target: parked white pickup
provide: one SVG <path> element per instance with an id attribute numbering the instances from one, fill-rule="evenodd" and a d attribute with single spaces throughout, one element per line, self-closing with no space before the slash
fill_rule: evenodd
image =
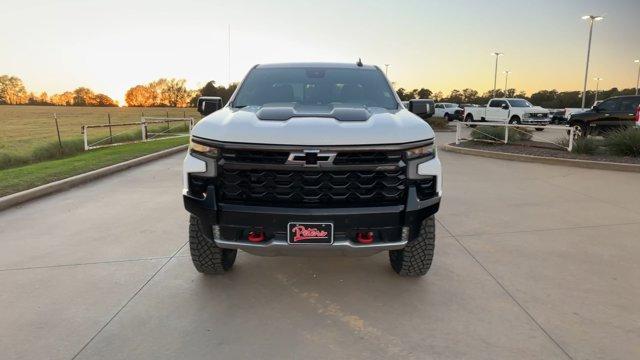
<path id="1" fill-rule="evenodd" d="M 526 100 L 517 98 L 494 98 L 484 107 L 465 107 L 464 121 L 469 122 L 477 121 L 500 122 L 513 124 L 536 125 L 548 125 L 550 121 L 548 110 L 538 106 L 534 106 Z"/>

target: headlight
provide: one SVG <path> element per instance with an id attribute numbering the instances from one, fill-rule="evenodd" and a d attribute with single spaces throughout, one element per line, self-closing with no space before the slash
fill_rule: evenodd
<path id="1" fill-rule="evenodd" d="M 208 157 L 217 158 L 219 154 L 219 149 L 217 148 L 202 144 L 195 142 L 192 139 L 190 142 L 190 152 L 203 155 Z"/>
<path id="2" fill-rule="evenodd" d="M 531 114 L 529 113 L 524 113 L 523 116 L 523 118 L 527 118 L 531 117 Z"/>
<path id="3" fill-rule="evenodd" d="M 419 157 L 422 157 L 430 155 L 435 153 L 434 152 L 435 148 L 433 144 L 428 145 L 406 150 L 405 155 L 406 159 L 411 159 Z"/>

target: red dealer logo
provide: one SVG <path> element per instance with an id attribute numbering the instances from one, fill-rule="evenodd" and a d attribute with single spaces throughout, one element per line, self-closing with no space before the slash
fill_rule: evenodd
<path id="1" fill-rule="evenodd" d="M 294 242 L 312 239 L 323 239 L 327 238 L 328 232 L 326 231 L 311 227 L 306 227 L 302 225 L 298 225 L 290 230 L 294 233 L 293 242 Z"/>

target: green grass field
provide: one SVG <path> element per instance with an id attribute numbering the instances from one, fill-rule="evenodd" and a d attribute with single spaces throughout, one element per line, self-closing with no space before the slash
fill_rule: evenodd
<path id="1" fill-rule="evenodd" d="M 41 162 L 24 166 L 0 170 L 0 197 L 87 172 L 118 163 L 187 143 L 187 137 L 182 137 L 111 147 L 93 150 L 70 157 L 60 159 Z"/>
<path id="2" fill-rule="evenodd" d="M 29 154 L 37 147 L 45 143 L 57 140 L 54 119 L 54 114 L 57 114 L 62 140 L 82 139 L 81 126 L 85 125 L 106 124 L 110 114 L 112 123 L 138 122 L 143 113 L 147 116 L 162 117 L 192 117 L 197 120 L 201 117 L 194 108 L 153 108 L 81 107 L 35 106 L 21 106 L 1 105 L 0 110 L 0 153 L 24 155 Z M 108 129 L 100 130 L 91 129 L 90 135 L 96 136 L 94 138 L 108 136 Z M 120 128 L 118 131 L 138 130 L 138 127 Z"/>

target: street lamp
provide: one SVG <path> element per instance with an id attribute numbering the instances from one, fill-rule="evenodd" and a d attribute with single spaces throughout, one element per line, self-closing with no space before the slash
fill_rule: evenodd
<path id="1" fill-rule="evenodd" d="M 640 83 L 640 59 L 635 59 L 637 60 L 633 60 L 635 61 L 633 62 L 638 64 L 638 73 L 637 77 L 636 88 L 635 95 L 638 95 L 638 90 Z"/>
<path id="2" fill-rule="evenodd" d="M 594 103 L 597 102 L 598 99 L 599 83 L 603 79 L 599 77 L 596 77 L 592 79 L 595 80 L 596 80 L 596 85 L 595 98 Z"/>
<path id="3" fill-rule="evenodd" d="M 384 64 L 385 68 L 385 76 L 388 76 L 388 67 L 391 65 L 389 64 Z"/>
<path id="4" fill-rule="evenodd" d="M 589 21 L 590 28 L 589 32 L 588 45 L 586 63 L 584 82 L 582 97 L 582 109 L 585 109 L 586 93 L 587 83 L 590 53 L 593 27 L 594 22 L 602 20 L 605 17 L 596 15 L 586 15 L 581 18 Z"/>
<path id="5" fill-rule="evenodd" d="M 495 65 L 494 78 L 493 97 L 495 97 L 496 88 L 497 80 L 497 76 L 498 60 L 499 56 L 504 55 L 504 54 L 499 52 L 495 52 L 491 54 L 496 57 Z"/>
<path id="6" fill-rule="evenodd" d="M 504 94 L 505 92 L 505 97 L 507 97 L 508 82 L 508 78 L 511 71 L 510 70 L 506 70 L 503 72 L 505 75 L 505 87 Z"/>

